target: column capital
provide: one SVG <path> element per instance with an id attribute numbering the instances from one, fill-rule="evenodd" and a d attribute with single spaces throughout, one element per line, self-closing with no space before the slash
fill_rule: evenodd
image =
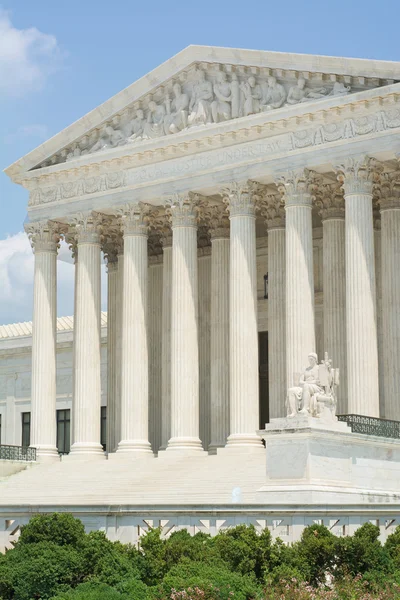
<path id="1" fill-rule="evenodd" d="M 70 224 L 75 228 L 76 241 L 77 245 L 84 244 L 101 244 L 101 236 L 102 230 L 101 226 L 103 223 L 103 216 L 98 213 L 91 212 L 89 213 L 78 213 L 70 219 Z"/>
<path id="2" fill-rule="evenodd" d="M 26 224 L 24 228 L 30 241 L 32 249 L 34 253 L 43 252 L 57 252 L 61 236 L 65 233 L 66 227 L 62 224 L 50 221 L 40 221 L 38 222 Z"/>
<path id="3" fill-rule="evenodd" d="M 340 183 L 334 183 L 332 184 L 324 184 L 319 187 L 316 196 L 316 205 L 318 208 L 318 212 L 324 222 L 325 221 L 331 219 L 345 219 L 345 205 L 343 191 L 342 187 Z"/>
<path id="4" fill-rule="evenodd" d="M 260 199 L 261 214 L 266 224 L 268 231 L 276 229 L 285 229 L 285 211 L 281 196 L 277 191 L 275 192 L 267 188 L 266 188 Z"/>
<path id="5" fill-rule="evenodd" d="M 117 214 L 120 218 L 121 226 L 124 236 L 130 235 L 141 236 L 148 236 L 149 223 L 151 207 L 147 204 L 140 202 L 126 204 L 117 210 Z"/>
<path id="6" fill-rule="evenodd" d="M 216 205 L 207 206 L 207 210 L 205 216 L 205 221 L 209 229 L 211 241 L 217 239 L 226 239 L 230 237 L 229 216 L 227 210 L 227 206 L 224 204 L 216 204 Z"/>
<path id="7" fill-rule="evenodd" d="M 286 207 L 293 206 L 303 206 L 311 208 L 312 206 L 313 195 L 317 188 L 317 184 L 320 178 L 316 173 L 305 168 L 302 168 L 275 175 L 275 182 L 281 195 Z"/>
<path id="8" fill-rule="evenodd" d="M 122 233 L 119 227 L 116 223 L 111 223 L 105 231 L 103 239 L 102 249 L 106 259 L 107 263 L 107 268 L 108 272 L 116 270 L 118 263 L 118 255 L 122 253 L 123 240 Z"/>
<path id="9" fill-rule="evenodd" d="M 349 157 L 339 164 L 334 166 L 338 181 L 342 184 L 346 196 L 360 194 L 372 195 L 374 183 L 379 183 L 379 174 L 382 170 L 381 166 L 376 160 L 365 155 L 353 157 Z"/>
<path id="10" fill-rule="evenodd" d="M 255 217 L 256 213 L 257 194 L 255 193 L 258 187 L 257 183 L 252 181 L 238 182 L 234 181 L 222 189 L 222 198 L 224 203 L 226 204 L 230 219 L 239 216 Z"/>
<path id="11" fill-rule="evenodd" d="M 400 169 L 392 172 L 385 172 L 381 174 L 380 183 L 374 187 L 374 191 L 377 197 L 377 203 L 379 206 L 381 211 L 396 209 L 400 209 Z"/>
<path id="12" fill-rule="evenodd" d="M 179 227 L 192 227 L 197 228 L 197 219 L 199 207 L 199 202 L 200 198 L 198 194 L 190 192 L 186 194 L 176 194 L 166 199 L 166 210 L 168 215 L 170 215 L 172 229 Z"/>

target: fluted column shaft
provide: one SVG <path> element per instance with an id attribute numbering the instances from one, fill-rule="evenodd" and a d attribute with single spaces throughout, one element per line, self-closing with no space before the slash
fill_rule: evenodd
<path id="1" fill-rule="evenodd" d="M 269 419 L 283 417 L 285 413 L 284 400 L 287 388 L 286 383 L 286 313 L 285 309 L 286 299 L 286 277 L 285 272 L 286 268 L 285 259 L 286 252 L 285 229 L 284 222 L 277 226 L 268 226 L 268 344 L 269 348 L 268 357 L 269 381 Z"/>
<path id="2" fill-rule="evenodd" d="M 211 230 L 211 353 L 210 361 L 211 369 L 211 441 L 209 449 L 214 450 L 225 445 L 229 432 L 229 268 L 230 250 L 229 227 Z"/>
<path id="3" fill-rule="evenodd" d="M 162 306 L 162 401 L 161 412 L 162 416 L 161 433 L 162 437 L 161 450 L 166 450 L 171 434 L 171 313 L 172 271 L 172 236 L 165 236 L 163 239 L 163 283 Z"/>
<path id="4" fill-rule="evenodd" d="M 379 387 L 379 410 L 380 418 L 385 418 L 386 405 L 385 401 L 384 362 L 384 353 L 383 348 L 384 344 L 383 331 L 382 300 L 382 277 L 381 244 L 381 220 L 379 210 L 378 211 L 378 216 L 374 214 L 374 241 L 375 263 L 376 287 L 376 302 L 377 324 L 378 352 L 378 365 Z"/>
<path id="5" fill-rule="evenodd" d="M 259 446 L 260 439 L 256 432 L 259 427 L 259 389 L 258 356 L 257 299 L 256 272 L 256 261 L 255 198 L 249 186 L 232 185 L 228 193 L 230 228 L 230 307 L 229 311 L 230 331 L 230 434 L 228 438 L 228 446 Z"/>
<path id="6" fill-rule="evenodd" d="M 32 417 L 31 432 L 31 446 L 37 448 L 37 456 L 39 460 L 58 459 L 58 452 L 56 446 L 56 302 L 57 290 L 56 275 L 57 247 L 58 239 L 53 228 L 46 223 L 28 226 L 27 231 L 31 238 L 35 258 L 32 345 L 32 385 L 31 408 Z"/>
<path id="7" fill-rule="evenodd" d="M 199 434 L 199 359 L 198 336 L 198 274 L 197 251 L 197 225 L 195 201 L 188 196 L 175 198 L 171 206 L 173 239 L 172 252 L 172 289 L 171 312 L 171 435 L 167 450 L 188 452 L 202 450 Z"/>
<path id="8" fill-rule="evenodd" d="M 116 256 L 109 259 L 107 264 L 108 276 L 108 291 L 107 314 L 107 452 L 114 452 L 119 441 L 117 438 L 117 373 L 118 369 L 117 354 L 118 290 L 118 264 Z"/>
<path id="9" fill-rule="evenodd" d="M 123 315 L 123 301 L 124 257 L 123 250 L 121 247 L 118 256 L 117 286 L 116 311 L 116 361 L 115 384 L 115 445 L 112 450 L 114 452 L 117 450 L 119 442 L 121 441 L 121 407 L 122 385 L 122 337 Z"/>
<path id="10" fill-rule="evenodd" d="M 78 257 L 79 266 L 76 276 L 74 345 L 74 393 L 73 416 L 74 442 L 71 448 L 71 456 L 77 456 L 104 455 L 100 440 L 101 375 L 100 337 L 101 317 L 101 263 L 99 227 L 95 218 L 81 216 L 76 222 Z"/>
<path id="11" fill-rule="evenodd" d="M 337 414 L 346 414 L 348 410 L 347 403 L 347 378 L 346 373 L 347 369 L 346 350 L 346 301 L 345 258 L 345 222 L 344 217 L 334 217 L 323 220 L 323 313 L 324 335 L 324 349 L 332 360 L 335 367 L 339 368 L 340 378 L 340 385 L 337 390 Z"/>
<path id="12" fill-rule="evenodd" d="M 345 207 L 342 186 L 336 183 L 321 186 L 318 192 L 317 204 L 320 208 L 319 213 L 321 217 L 323 226 L 323 310 L 324 350 L 332 360 L 334 368 L 339 368 L 340 382 L 336 392 L 337 398 L 337 414 L 344 414 L 348 413 L 347 394 L 346 319 L 346 288 L 345 279 L 346 275 L 345 260 Z"/>
<path id="13" fill-rule="evenodd" d="M 400 221 L 400 197 L 393 197 L 381 203 L 381 249 L 382 271 L 382 309 L 383 331 L 383 359 L 384 371 L 383 375 L 385 404 L 384 405 L 384 417 L 388 419 L 399 420 L 400 416 L 400 367 L 399 363 L 400 351 Z"/>
<path id="14" fill-rule="evenodd" d="M 147 305 L 148 271 L 147 243 L 148 227 L 146 220 L 147 209 L 146 205 L 137 204 L 126 207 L 122 217 L 124 249 L 122 346 L 121 434 L 121 440 L 118 446 L 118 452 L 147 453 L 152 452 L 148 437 L 149 392 L 148 369 Z"/>
<path id="15" fill-rule="evenodd" d="M 346 307 L 348 406 L 349 413 L 379 417 L 379 398 L 376 305 L 373 220 L 372 207 L 372 171 L 369 160 L 363 159 L 350 159 L 341 170 L 344 186 L 346 216 L 345 220 L 346 254 Z"/>
<path id="16" fill-rule="evenodd" d="M 303 370 L 309 353 L 315 352 L 314 287 L 313 259 L 312 220 L 312 197 L 310 191 L 310 177 L 308 171 L 303 170 L 286 175 L 281 181 L 281 190 L 284 194 L 286 219 L 286 344 L 287 384 L 288 388 L 298 385 L 299 377 Z"/>

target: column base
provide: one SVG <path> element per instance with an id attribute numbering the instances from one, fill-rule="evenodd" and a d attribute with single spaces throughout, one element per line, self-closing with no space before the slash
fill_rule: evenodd
<path id="1" fill-rule="evenodd" d="M 71 459 L 105 459 L 105 454 L 101 445 L 94 443 L 89 443 L 77 442 L 72 445 L 70 452 L 68 456 L 68 460 Z"/>
<path id="2" fill-rule="evenodd" d="M 153 454 L 152 448 L 150 443 L 146 440 L 123 440 L 119 442 L 116 454 L 128 453 L 133 454 Z"/>
<path id="3" fill-rule="evenodd" d="M 248 433 L 236 433 L 230 435 L 227 440 L 226 448 L 243 447 L 248 447 L 261 448 L 263 447 L 261 437 L 256 434 L 257 433 L 252 434 Z"/>
<path id="4" fill-rule="evenodd" d="M 197 454 L 204 451 L 203 447 L 199 438 L 193 437 L 176 437 L 170 439 L 166 448 L 166 452 L 179 452 L 188 454 L 193 453 Z"/>
<path id="5" fill-rule="evenodd" d="M 208 453 L 212 455 L 213 455 L 217 454 L 218 450 L 225 447 L 225 443 L 210 443 L 210 444 L 208 447 Z"/>
<path id="6" fill-rule="evenodd" d="M 36 462 L 52 462 L 60 460 L 60 456 L 58 450 L 55 446 L 37 445 L 32 447 L 36 448 Z"/>

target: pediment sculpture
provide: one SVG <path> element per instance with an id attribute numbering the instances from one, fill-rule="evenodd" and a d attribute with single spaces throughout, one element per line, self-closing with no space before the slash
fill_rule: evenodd
<path id="1" fill-rule="evenodd" d="M 336 388 L 339 384 L 339 369 L 332 367 L 332 361 L 326 352 L 323 360 L 318 365 L 318 358 L 316 353 L 311 352 L 308 356 L 309 365 L 304 370 L 299 379 L 299 385 L 288 389 L 286 402 L 287 406 L 287 417 L 292 418 L 299 414 L 320 418 L 329 421 L 337 421 L 336 412 L 337 401 L 336 394 Z"/>
<path id="2" fill-rule="evenodd" d="M 160 94 L 160 90 L 155 90 L 150 99 L 142 101 L 126 108 L 121 114 L 115 116 L 99 129 L 95 129 L 41 165 L 54 164 L 70 161 L 84 155 L 91 154 L 126 145 L 170 135 L 192 128 L 225 121 L 262 112 L 273 111 L 282 107 L 313 101 L 330 96 L 342 96 L 348 94 L 351 88 L 340 81 L 317 83 L 309 81 L 301 76 L 293 78 L 289 81 L 272 76 L 258 76 L 218 70 L 212 74 L 196 66 L 186 81 L 182 82 L 174 81 L 170 87 Z"/>

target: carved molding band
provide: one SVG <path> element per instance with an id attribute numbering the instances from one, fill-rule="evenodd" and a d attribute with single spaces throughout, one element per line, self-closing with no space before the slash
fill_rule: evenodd
<path id="1" fill-rule="evenodd" d="M 129 169 L 137 166 L 137 154 L 108 161 L 102 164 L 85 165 L 85 172 L 94 173 L 88 177 L 82 176 L 83 170 L 79 169 L 52 174 L 39 174 L 36 179 L 26 179 L 21 182 L 30 192 L 29 207 L 52 203 L 133 185 L 138 181 L 153 181 L 157 168 L 143 166 L 142 172 L 131 176 Z M 400 128 L 400 109 L 395 107 L 368 116 L 344 120 L 340 122 L 320 125 L 315 127 L 269 137 L 265 142 L 268 152 L 263 152 L 265 156 L 272 156 L 283 151 L 287 153 L 300 149 L 332 143 L 342 140 L 352 139 L 365 135 Z M 181 155 L 182 149 L 188 151 L 187 144 L 176 144 L 167 150 L 171 158 Z M 165 148 L 149 151 L 147 160 L 165 160 Z M 237 134 L 239 140 L 243 134 L 243 141 L 247 141 L 249 132 L 258 128 L 245 128 Z M 210 148 L 220 145 L 222 134 L 211 139 Z M 211 164 L 227 164 L 223 150 L 218 161 L 214 159 Z M 291 126 L 291 119 L 286 119 L 281 121 L 286 127 Z M 182 169 L 171 171 L 170 176 L 182 174 Z M 126 170 L 120 171 L 111 170 L 122 164 Z M 193 140 L 193 151 L 197 150 L 198 142 Z M 194 163 L 192 158 L 187 155 L 187 161 Z M 147 177 L 145 173 L 148 169 L 152 170 Z M 265 130 L 271 131 L 266 123 Z M 393 97 L 393 101 L 397 101 L 397 97 Z M 199 160 L 199 167 L 203 164 Z M 109 172 L 100 172 L 109 169 Z M 258 156 L 256 150 L 254 156 Z"/>

